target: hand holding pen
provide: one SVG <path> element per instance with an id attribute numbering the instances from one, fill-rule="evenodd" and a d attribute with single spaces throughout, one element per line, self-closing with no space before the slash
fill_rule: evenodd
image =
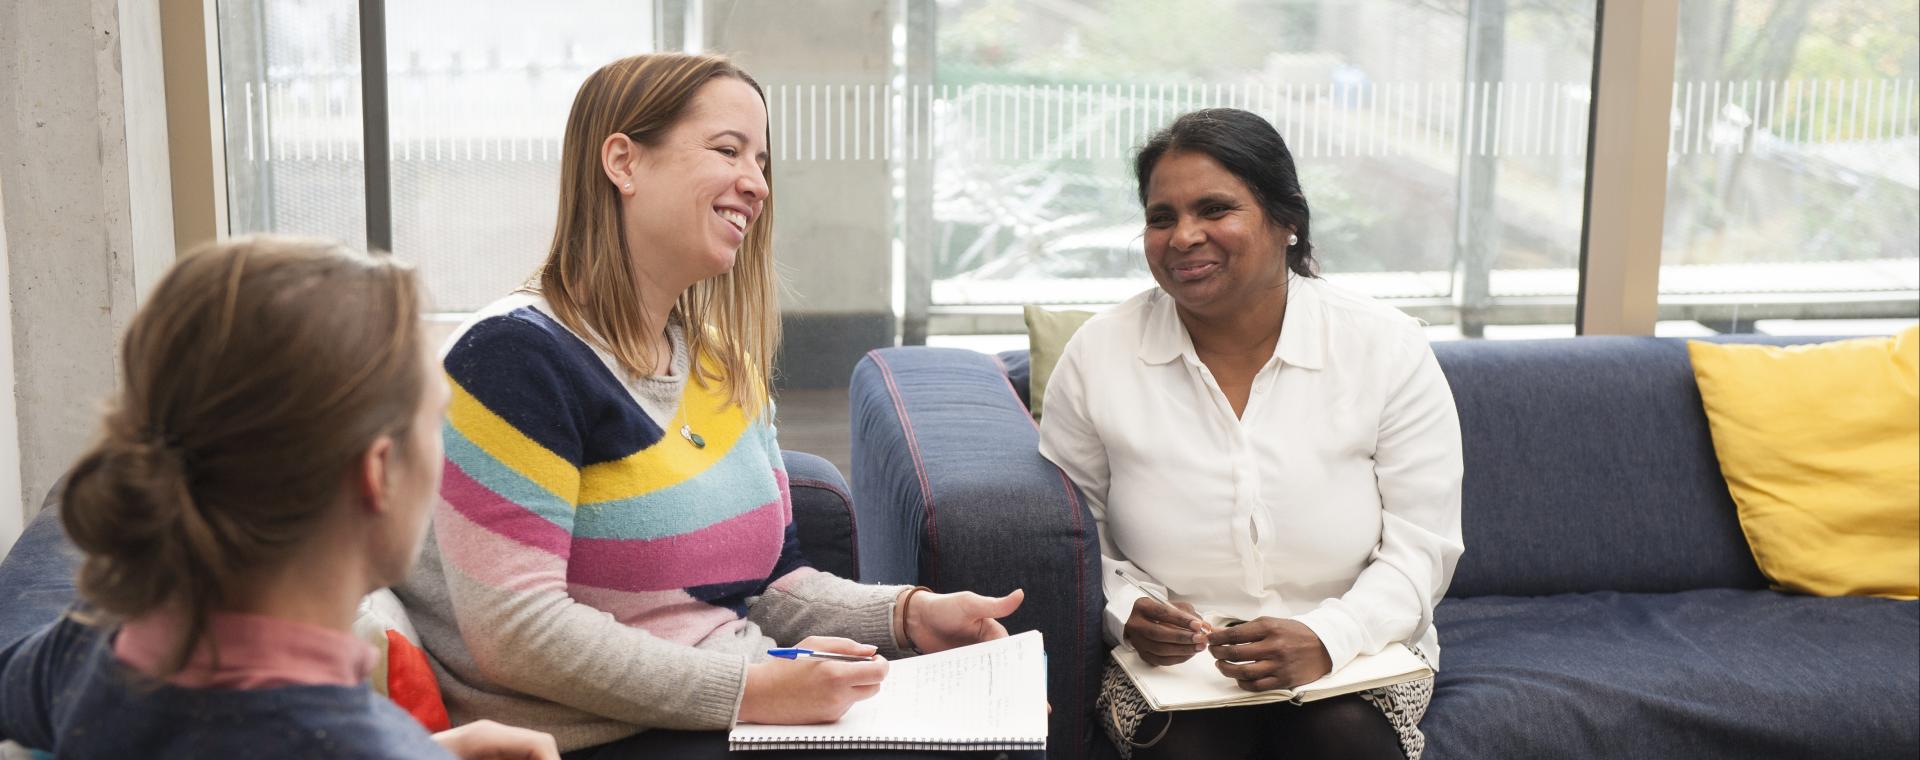
<path id="1" fill-rule="evenodd" d="M 853 704 L 877 694 L 888 672 L 889 662 L 878 654 L 875 647 L 836 637 L 807 637 L 792 648 L 772 650 L 773 658 L 747 666 L 746 688 L 737 714 L 741 722 L 768 724 L 804 724 L 832 722 L 844 714 Z"/>
<path id="2" fill-rule="evenodd" d="M 1127 642 L 1149 664 L 1163 666 L 1179 664 L 1207 648 L 1207 635 L 1214 630 L 1189 603 L 1173 603 L 1155 588 L 1116 568 L 1115 575 L 1147 596 L 1136 601 L 1122 632 Z"/>

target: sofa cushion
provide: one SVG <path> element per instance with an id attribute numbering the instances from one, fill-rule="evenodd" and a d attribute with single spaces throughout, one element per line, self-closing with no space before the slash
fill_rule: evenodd
<path id="1" fill-rule="evenodd" d="M 1867 598 L 1814 598 L 1773 592 L 1723 589 L 1663 594 L 1590 593 L 1531 598 L 1493 597 L 1446 601 L 1436 611 L 1442 650 L 1434 700 L 1423 722 L 1429 759 L 1555 757 L 1573 752 L 1586 757 L 1915 757 L 1920 745 L 1920 603 Z"/>
<path id="2" fill-rule="evenodd" d="M 1920 325 L 1894 338 L 1864 338 L 1789 348 L 1688 343 L 1719 461 L 1757 564 L 1769 578 L 1787 589 L 1824 596 L 1873 595 L 1907 599 L 1920 597 L 1920 439 Z"/>
<path id="3" fill-rule="evenodd" d="M 1029 377 L 1030 392 L 1024 401 L 1037 420 L 1044 414 L 1045 392 L 1051 375 L 1071 338 L 1097 312 L 1082 310 L 1050 310 L 1030 305 L 1023 310 L 1029 337 L 1030 372 Z"/>
<path id="4" fill-rule="evenodd" d="M 1537 595 L 1604 590 L 1650 592 L 1705 588 L 1762 588 L 1766 585 L 1750 554 L 1718 467 L 1684 341 L 1635 337 L 1588 337 L 1564 340 L 1441 342 L 1433 348 L 1454 393 L 1463 435 L 1462 528 L 1466 547 L 1448 595 Z"/>
<path id="5" fill-rule="evenodd" d="M 419 644 L 420 638 L 404 606 L 391 590 L 382 588 L 362 597 L 352 632 L 377 652 L 377 660 L 368 680 L 372 690 L 387 697 L 411 715 L 431 733 L 450 729 L 450 719 L 428 657 Z"/>

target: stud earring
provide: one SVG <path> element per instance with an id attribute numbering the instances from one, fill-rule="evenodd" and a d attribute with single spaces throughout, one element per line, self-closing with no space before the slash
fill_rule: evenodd
<path id="1" fill-rule="evenodd" d="M 631 183 L 627 183 L 623 186 L 625 190 L 630 191 L 633 189 L 633 185 Z"/>
<path id="2" fill-rule="evenodd" d="M 1290 234 L 1288 240 L 1288 244 L 1290 247 L 1298 244 L 1299 240 L 1297 234 Z"/>

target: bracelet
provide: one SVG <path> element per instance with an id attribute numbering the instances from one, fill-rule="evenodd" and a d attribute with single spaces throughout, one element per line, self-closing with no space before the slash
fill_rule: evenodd
<path id="1" fill-rule="evenodd" d="M 911 637 L 908 617 L 912 598 L 916 594 L 923 591 L 931 593 L 931 588 L 917 585 L 908 591 L 900 603 L 901 613 L 901 635 L 907 650 L 917 655 L 925 654 L 913 641 Z"/>

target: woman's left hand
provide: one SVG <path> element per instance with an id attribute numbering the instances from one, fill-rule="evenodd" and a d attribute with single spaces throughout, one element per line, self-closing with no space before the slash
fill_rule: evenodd
<path id="1" fill-rule="evenodd" d="M 1237 681 L 1241 688 L 1250 691 L 1261 691 L 1298 686 L 1321 678 L 1331 672 L 1331 659 L 1321 640 L 1309 627 L 1292 619 L 1263 617 L 1235 626 L 1219 629 L 1209 635 L 1209 652 L 1217 659 L 1216 666 L 1223 674 Z"/>
<path id="2" fill-rule="evenodd" d="M 922 653 L 930 653 L 990 640 L 1007 637 L 1008 632 L 997 619 L 1013 613 L 1024 600 L 1024 590 L 1017 589 L 1003 597 L 987 597 L 971 592 L 941 594 L 928 591 L 906 592 L 912 599 L 902 598 L 905 604 L 896 608 L 904 619 L 896 621 L 906 633 L 907 640 Z"/>

